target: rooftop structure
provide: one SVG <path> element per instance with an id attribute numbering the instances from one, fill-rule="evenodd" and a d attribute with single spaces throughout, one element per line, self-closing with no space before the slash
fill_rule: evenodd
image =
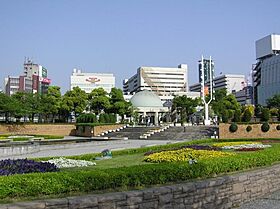
<path id="1" fill-rule="evenodd" d="M 123 89 L 124 95 L 132 95 L 140 91 L 144 90 L 148 90 L 153 92 L 160 97 L 162 103 L 169 100 L 173 99 L 174 95 L 188 95 L 188 83 L 187 76 L 188 68 L 186 64 L 181 64 L 177 68 L 161 67 L 141 67 L 137 69 L 137 73 L 130 78 L 123 81 Z"/>
<path id="2" fill-rule="evenodd" d="M 75 87 L 79 87 L 87 93 L 90 93 L 93 89 L 102 87 L 105 91 L 109 93 L 114 86 L 115 88 L 115 78 L 113 74 L 111 73 L 84 73 L 80 70 L 74 69 L 72 74 L 71 77 L 70 86 L 71 84 L 71 90 Z"/>
<path id="3" fill-rule="evenodd" d="M 7 95 L 11 95 L 19 91 L 23 92 L 32 93 L 46 93 L 49 85 L 50 85 L 51 81 L 48 77 L 48 70 L 42 66 L 33 62 L 32 60 L 28 59 L 24 61 L 24 68 L 23 70 L 24 74 L 19 76 L 9 76 L 6 78 L 4 80 L 5 91 Z"/>

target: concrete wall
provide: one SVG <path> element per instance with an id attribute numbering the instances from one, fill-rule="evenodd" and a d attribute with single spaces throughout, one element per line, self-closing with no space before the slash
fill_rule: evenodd
<path id="1" fill-rule="evenodd" d="M 157 209 L 161 208 L 178 209 L 195 209 L 193 208 L 226 209 L 235 207 L 245 202 L 265 195 L 280 189 L 280 164 L 271 167 L 260 169 L 254 171 L 224 176 L 216 178 L 185 183 L 167 186 L 157 187 L 142 190 L 122 192 L 102 194 L 97 194 L 57 199 L 49 199 L 38 201 L 19 203 L 0 205 L 0 208 L 16 208 L 43 209 L 60 208 L 67 209 L 74 208 L 113 209 Z"/>
<path id="2" fill-rule="evenodd" d="M 237 138 L 280 138 L 280 130 L 279 132 L 276 128 L 276 126 L 280 124 L 269 124 L 270 126 L 270 130 L 267 132 L 262 132 L 261 128 L 262 124 L 242 124 L 238 124 L 238 130 L 235 132 L 230 132 L 229 129 L 230 124 L 221 123 L 220 125 L 219 123 L 219 138 L 222 139 L 228 138 L 232 139 Z M 248 125 L 252 126 L 252 130 L 249 132 L 246 131 L 246 129 Z"/>
<path id="3" fill-rule="evenodd" d="M 75 125 L 71 124 L 34 124 L 14 125 L 9 125 L 1 124 L 0 127 L 0 134 L 30 134 L 49 135 L 56 135 L 60 136 L 73 135 L 73 131 L 75 130 Z"/>
<path id="4" fill-rule="evenodd" d="M 77 128 L 76 133 L 77 136 L 81 136 L 90 137 L 97 136 L 106 131 L 113 130 L 115 130 L 126 125 L 122 124 L 116 124 L 114 125 L 102 125 L 93 127 L 87 126 L 78 126 L 78 130 Z"/>

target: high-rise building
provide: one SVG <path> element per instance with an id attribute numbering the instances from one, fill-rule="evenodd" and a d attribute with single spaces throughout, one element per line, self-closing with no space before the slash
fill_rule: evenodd
<path id="1" fill-rule="evenodd" d="M 280 51 L 280 35 L 272 34 L 261 39 L 256 41 L 256 56 L 257 62 L 253 69 L 253 74 L 252 76 L 253 84 L 254 104 L 266 105 L 266 100 L 276 94 L 280 94 L 280 55 L 279 57 Z"/>
<path id="2" fill-rule="evenodd" d="M 214 91 L 225 88 L 226 89 L 228 93 L 233 93 L 242 90 L 245 86 L 246 80 L 245 75 L 228 74 L 224 74 L 213 78 L 213 87 Z M 201 92 L 201 84 L 199 83 L 197 83 L 190 86 L 190 91 L 197 92 Z M 205 84 L 209 86 L 209 81 Z"/>
<path id="3" fill-rule="evenodd" d="M 144 90 L 148 90 L 153 92 L 158 95 L 163 103 L 172 99 L 173 99 L 174 95 L 188 95 L 189 91 L 188 90 L 188 84 L 187 75 L 188 69 L 186 64 L 182 64 L 177 67 L 179 68 L 157 67 L 141 67 L 137 69 L 137 73 L 130 78 L 123 80 L 123 89 L 124 95 L 132 95 L 140 91 Z M 190 93 L 189 96 L 194 97 L 200 96 L 196 94 Z"/>
<path id="4" fill-rule="evenodd" d="M 79 87 L 87 93 L 90 93 L 93 89 L 102 87 L 106 92 L 110 93 L 111 90 L 114 86 L 115 88 L 115 76 L 111 73 L 84 73 L 80 70 L 74 69 L 72 74 L 71 77 L 70 86 L 71 84 L 71 90 L 75 87 Z"/>
<path id="5" fill-rule="evenodd" d="M 40 93 L 46 93 L 49 85 L 51 81 L 48 77 L 48 73 L 47 69 L 40 65 L 35 63 L 28 59 L 24 61 L 24 75 L 18 76 L 9 76 L 4 80 L 5 90 L 6 94 L 10 96 L 11 95 L 17 92 Z"/>

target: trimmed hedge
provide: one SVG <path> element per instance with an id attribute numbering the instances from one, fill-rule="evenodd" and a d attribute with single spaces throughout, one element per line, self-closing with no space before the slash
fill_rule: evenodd
<path id="1" fill-rule="evenodd" d="M 114 123 L 77 123 L 76 126 L 88 126 L 93 127 L 97 126 L 110 125 L 117 125 Z"/>
<path id="2" fill-rule="evenodd" d="M 229 131 L 232 132 L 232 133 L 237 131 L 238 129 L 238 127 L 236 123 L 232 123 L 229 127 Z"/>
<path id="3" fill-rule="evenodd" d="M 252 126 L 248 125 L 246 128 L 247 133 L 248 132 L 252 131 Z"/>
<path id="4" fill-rule="evenodd" d="M 262 124 L 261 128 L 262 132 L 266 132 L 269 131 L 270 127 L 270 125 L 266 122 Z"/>
<path id="5" fill-rule="evenodd" d="M 223 158 L 218 158 L 212 161 L 206 160 L 202 160 L 195 164 L 190 165 L 186 163 L 169 163 L 149 164 L 126 167 L 85 171 L 87 170 L 83 170 L 55 173 L 17 175 L 4 177 L 0 177 L 0 198 L 3 200 L 11 198 L 41 197 L 45 195 L 64 195 L 83 192 L 84 193 L 109 189 L 111 190 L 150 186 L 148 185 L 153 185 L 180 182 L 185 181 L 189 179 L 211 177 L 220 174 L 252 168 L 261 166 L 270 165 L 275 162 L 280 161 L 280 145 L 278 144 L 270 148 L 257 152 L 249 153 L 243 153 L 235 156 Z"/>

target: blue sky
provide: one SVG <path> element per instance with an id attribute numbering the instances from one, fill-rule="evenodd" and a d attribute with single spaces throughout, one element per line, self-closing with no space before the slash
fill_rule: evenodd
<path id="1" fill-rule="evenodd" d="M 255 41 L 271 33 L 280 33 L 280 21 L 279 16 L 280 0 L 237 0 L 233 1 L 225 0 L 43 0 L 0 0 L 0 87 L 5 76 L 22 74 L 24 57 L 29 57 L 47 68 L 53 85 L 61 86 L 64 93 L 70 87 L 70 76 L 73 68 L 79 68 L 86 72 L 111 72 L 115 74 L 117 87 L 122 87 L 122 79 L 132 76 L 139 66 L 153 66 L 174 67 L 181 63 L 186 63 L 189 67 L 189 83 L 192 84 L 198 81 L 197 63 L 201 56 L 211 56 L 215 60 L 216 74 L 222 73 L 239 73 L 248 75 L 252 65 L 255 61 Z"/>

